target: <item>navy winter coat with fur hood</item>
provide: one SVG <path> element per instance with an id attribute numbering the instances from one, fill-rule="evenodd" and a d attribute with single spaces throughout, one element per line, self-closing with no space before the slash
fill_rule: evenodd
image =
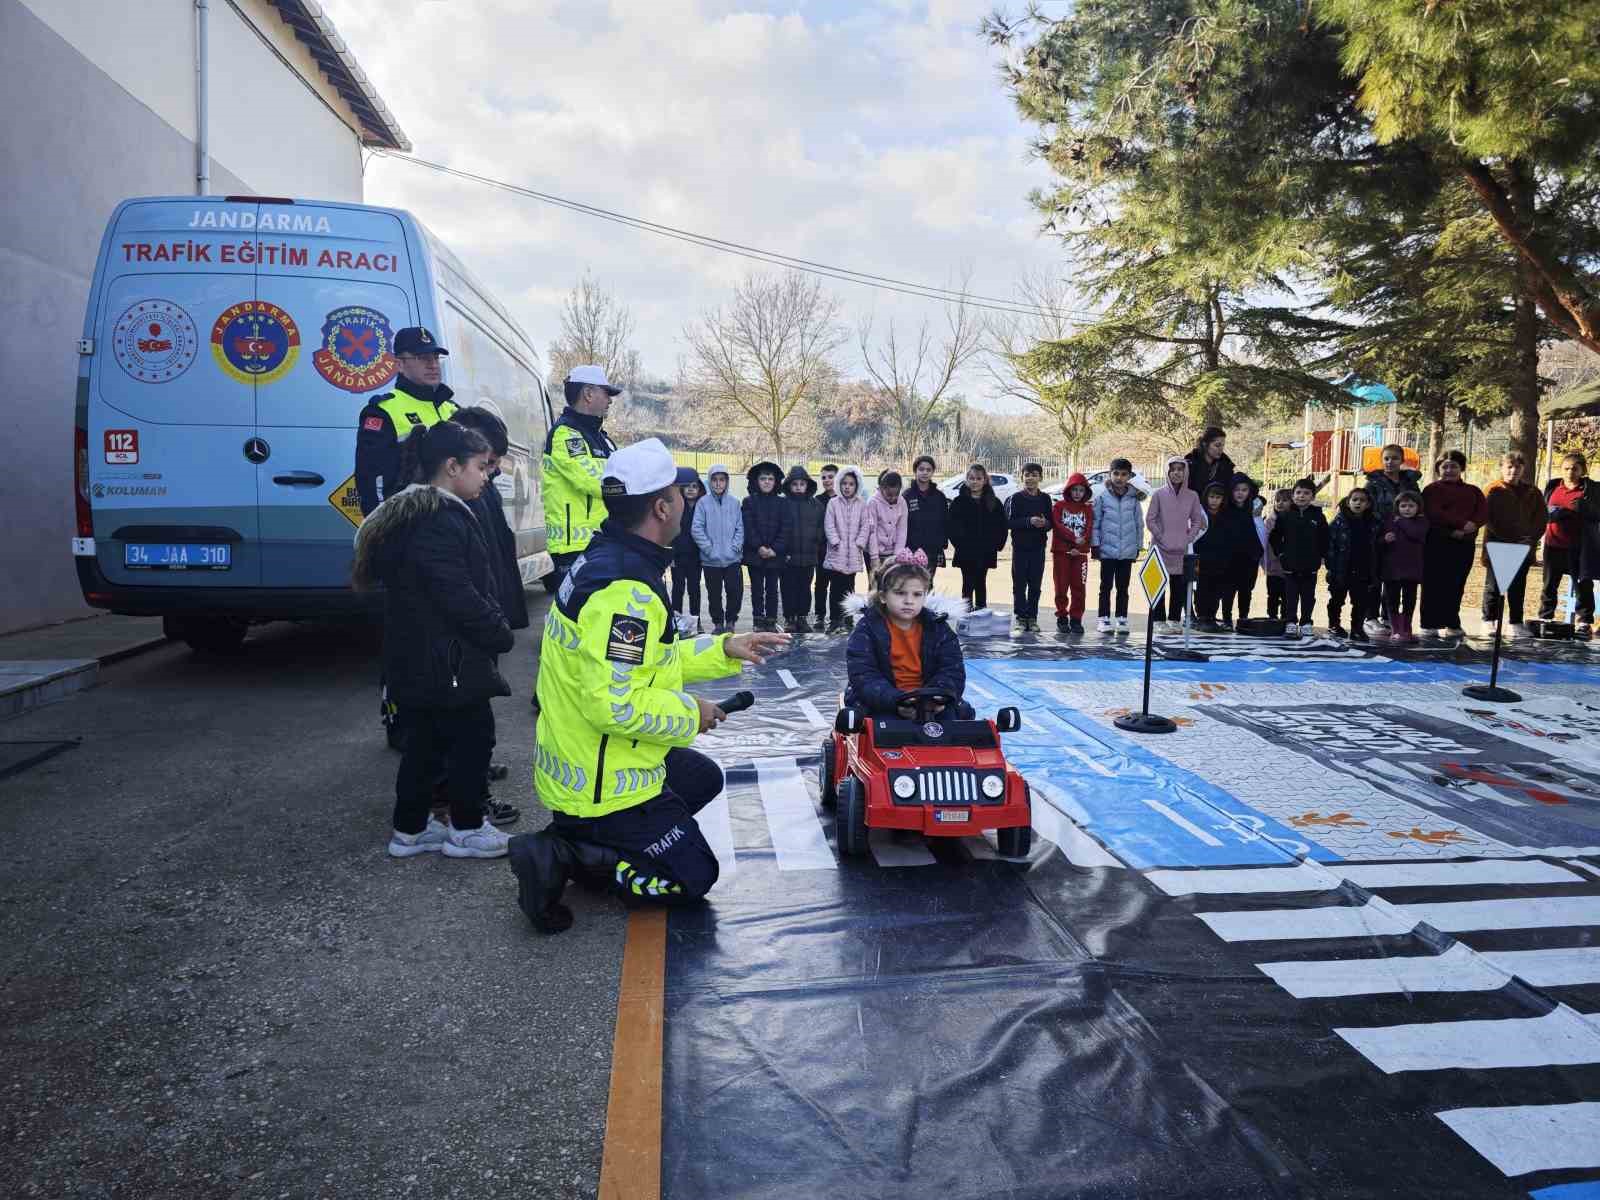
<path id="1" fill-rule="evenodd" d="M 783 535 L 785 556 L 788 565 L 802 567 L 818 565 L 826 550 L 824 534 L 825 506 L 815 498 L 817 485 L 804 466 L 796 464 L 782 484 L 785 523 Z M 805 495 L 796 497 L 790 489 L 797 480 L 805 483 Z"/>
<path id="2" fill-rule="evenodd" d="M 389 697 L 401 707 L 456 708 L 512 693 L 497 669 L 497 656 L 513 648 L 514 638 L 497 598 L 488 544 L 468 504 L 430 484 L 414 484 L 389 497 L 368 515 L 357 533 L 352 579 L 358 590 L 384 584 L 383 669 Z"/>
<path id="3" fill-rule="evenodd" d="M 890 654 L 890 638 L 887 617 L 862 596 L 846 607 L 863 610 L 848 641 L 846 653 L 848 682 L 843 702 L 878 716 L 893 715 L 900 689 L 895 686 Z M 962 697 L 965 683 L 964 659 L 959 639 L 949 619 L 965 610 L 965 603 L 955 598 L 932 595 L 918 618 L 923 627 L 921 651 L 924 687 L 943 689 Z"/>

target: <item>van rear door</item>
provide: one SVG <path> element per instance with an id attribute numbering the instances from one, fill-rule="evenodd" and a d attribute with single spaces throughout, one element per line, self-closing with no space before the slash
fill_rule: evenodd
<path id="1" fill-rule="evenodd" d="M 388 390 L 397 371 L 391 347 L 395 331 L 418 322 L 411 263 L 404 223 L 392 213 L 299 202 L 263 205 L 257 228 L 261 249 L 257 280 L 261 299 L 293 318 L 301 349 L 297 360 L 284 377 L 257 385 L 256 416 L 260 436 L 272 446 L 271 457 L 257 467 L 263 585 L 270 587 L 340 587 L 348 585 L 355 530 L 362 519 L 353 484 L 356 425 L 361 409 L 372 395 Z"/>
<path id="2" fill-rule="evenodd" d="M 266 346 L 240 343 L 224 315 L 256 301 L 255 267 L 240 257 L 240 213 L 257 207 L 206 200 L 133 202 L 120 210 L 107 252 L 94 322 L 95 353 L 90 370 L 88 477 L 98 566 L 108 581 L 119 586 L 228 588 L 259 585 L 257 470 L 247 455 L 256 451 L 255 383 L 248 374 L 230 369 L 230 358 L 261 354 Z M 233 229 L 218 218 L 229 212 Z"/>

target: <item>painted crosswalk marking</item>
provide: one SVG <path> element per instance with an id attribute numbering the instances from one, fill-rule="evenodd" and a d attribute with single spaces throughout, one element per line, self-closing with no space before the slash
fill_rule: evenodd
<path id="1" fill-rule="evenodd" d="M 1268 962 L 1255 965 L 1297 999 L 1398 993 L 1457 992 L 1499 989 L 1516 977 L 1537 988 L 1600 983 L 1600 948 L 1587 947 L 1514 951 L 1480 952 L 1458 943 L 1439 954 L 1362 959 Z"/>
<path id="2" fill-rule="evenodd" d="M 720 878 L 726 880 L 735 873 L 737 860 L 733 842 L 730 805 L 725 789 L 712 801 L 696 814 L 695 818 L 707 843 L 718 860 Z"/>
<path id="3" fill-rule="evenodd" d="M 814 728 L 826 728 L 828 723 L 814 703 L 807 699 L 802 699 L 797 702 L 800 710 Z"/>
<path id="4" fill-rule="evenodd" d="M 1582 1102 L 1556 1105 L 1464 1108 L 1440 1112 L 1439 1118 L 1509 1178 L 1535 1171 L 1600 1167 L 1600 1102 Z"/>
<path id="5" fill-rule="evenodd" d="M 837 863 L 830 848 L 814 802 L 794 757 L 776 757 L 755 760 L 759 791 L 779 870 L 800 870 L 837 869 Z"/>
<path id="6" fill-rule="evenodd" d="M 1571 871 L 1551 863 L 1535 860 L 1517 861 L 1487 860 L 1459 862 L 1403 862 L 1364 864 L 1321 864 L 1305 860 L 1292 866 L 1236 869 L 1150 870 L 1145 877 L 1169 895 L 1234 894 L 1315 892 L 1337 887 L 1341 879 L 1369 888 L 1580 883 L 1586 880 Z"/>
<path id="7" fill-rule="evenodd" d="M 798 689 L 800 685 L 797 679 L 792 672 L 787 669 L 780 669 L 776 672 L 779 678 L 788 690 L 793 690 Z"/>
<path id="8" fill-rule="evenodd" d="M 1600 1063 L 1600 1018 L 1584 1016 L 1563 1004 L 1539 1017 L 1457 1021 L 1360 1028 L 1334 1028 L 1334 1032 L 1385 1073 L 1425 1070 L 1522 1068 Z"/>
<path id="9" fill-rule="evenodd" d="M 1407 934 L 1419 921 L 1447 933 L 1499 929 L 1529 929 L 1600 924 L 1600 896 L 1577 896 L 1415 903 L 1399 908 L 1375 897 L 1361 906 L 1214 912 L 1196 915 L 1224 940 L 1231 942 Z"/>

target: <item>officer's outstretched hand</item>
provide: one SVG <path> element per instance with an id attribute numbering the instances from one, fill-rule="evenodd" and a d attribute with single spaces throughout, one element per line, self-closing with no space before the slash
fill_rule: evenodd
<path id="1" fill-rule="evenodd" d="M 699 710 L 699 732 L 703 733 L 714 728 L 723 721 L 727 719 L 726 715 L 718 705 L 702 698 L 696 697 Z"/>
<path id="2" fill-rule="evenodd" d="M 728 657 L 758 665 L 762 665 L 771 657 L 788 649 L 791 644 L 791 636 L 785 633 L 769 632 L 754 632 L 726 637 L 724 651 Z"/>

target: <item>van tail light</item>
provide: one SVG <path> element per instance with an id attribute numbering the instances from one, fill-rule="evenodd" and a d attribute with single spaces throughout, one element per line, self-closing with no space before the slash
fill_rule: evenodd
<path id="1" fill-rule="evenodd" d="M 75 507 L 77 536 L 86 538 L 93 536 L 92 516 L 88 489 L 89 485 L 88 434 L 84 426 L 78 424 L 75 428 Z"/>

